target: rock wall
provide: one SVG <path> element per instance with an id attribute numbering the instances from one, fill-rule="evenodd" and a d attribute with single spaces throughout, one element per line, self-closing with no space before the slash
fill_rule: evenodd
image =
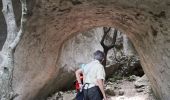
<path id="1" fill-rule="evenodd" d="M 15 90 L 19 95 L 15 100 L 43 100 L 48 94 L 67 86 L 67 82 L 70 82 L 74 73 L 70 73 L 66 70 L 61 67 L 59 62 L 59 58 L 61 54 L 62 48 L 62 44 L 67 40 L 81 32 L 97 27 L 104 26 L 108 26 L 116 28 L 127 34 L 127 35 L 133 43 L 139 54 L 143 68 L 150 81 L 155 94 L 159 98 L 163 100 L 169 100 L 170 98 L 169 94 L 170 94 L 170 52 L 169 54 L 170 48 L 170 33 L 170 4 L 169 0 L 102 0 L 35 0 L 31 0 L 28 2 L 32 2 L 34 9 L 31 10 L 30 16 L 29 20 L 27 24 L 27 29 L 22 40 L 16 50 L 15 57 L 15 65 L 13 85 Z"/>
<path id="2" fill-rule="evenodd" d="M 93 29 L 89 31 L 83 33 L 79 33 L 79 34 L 73 37 L 64 43 L 61 50 L 61 56 L 59 58 L 59 66 L 60 66 L 66 70 L 74 72 L 77 68 L 80 68 L 80 65 L 84 63 L 85 64 L 93 60 L 93 54 L 96 50 L 100 50 L 103 51 L 103 49 L 101 45 L 100 46 L 100 41 L 102 37 L 103 33 L 103 28 L 96 28 L 98 29 Z"/>
<path id="3" fill-rule="evenodd" d="M 123 50 L 125 55 L 128 56 L 132 56 L 137 54 L 137 53 L 133 45 L 125 33 L 123 36 L 123 48 L 124 46 Z"/>

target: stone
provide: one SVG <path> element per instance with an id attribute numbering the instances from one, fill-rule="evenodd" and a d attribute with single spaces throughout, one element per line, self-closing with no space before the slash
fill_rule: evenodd
<path id="1" fill-rule="evenodd" d="M 134 85 L 135 85 L 135 88 L 141 88 L 145 86 L 149 85 L 149 81 L 147 77 L 146 76 L 145 74 L 144 76 L 143 76 L 137 80 L 136 81 Z"/>
<path id="2" fill-rule="evenodd" d="M 63 95 L 63 100 L 73 100 L 75 98 L 75 94 L 67 93 Z"/>
<path id="3" fill-rule="evenodd" d="M 141 89 L 138 89 L 135 91 L 139 92 L 143 92 L 145 90 Z"/>
<path id="4" fill-rule="evenodd" d="M 115 89 L 109 88 L 105 90 L 105 93 L 111 96 L 115 96 L 116 94 L 114 90 Z"/>
<path id="5" fill-rule="evenodd" d="M 122 88 L 117 85 L 116 86 L 115 84 L 114 89 L 120 89 Z"/>
<path id="6" fill-rule="evenodd" d="M 125 94 L 123 90 L 119 90 L 119 95 L 122 96 Z"/>
<path id="7" fill-rule="evenodd" d="M 133 75 L 131 76 L 130 76 L 128 80 L 131 81 L 135 81 L 139 78 L 137 76 Z"/>

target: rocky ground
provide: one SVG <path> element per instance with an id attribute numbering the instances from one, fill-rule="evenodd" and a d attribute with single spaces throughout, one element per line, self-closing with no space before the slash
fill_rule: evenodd
<path id="1" fill-rule="evenodd" d="M 110 100 L 157 100 L 154 97 L 153 93 L 152 95 L 152 90 L 151 90 L 149 82 L 146 76 L 145 75 L 142 77 L 137 77 L 133 75 L 132 76 L 124 78 L 123 78 L 120 80 L 116 80 L 112 78 L 111 78 L 107 81 L 105 91 L 109 99 Z M 76 92 L 75 90 L 71 90 L 73 91 L 59 92 L 56 93 L 50 97 L 47 98 L 47 100 L 75 100 Z"/>

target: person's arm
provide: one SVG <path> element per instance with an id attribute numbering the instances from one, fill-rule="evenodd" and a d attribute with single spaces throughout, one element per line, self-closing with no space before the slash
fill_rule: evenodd
<path id="1" fill-rule="evenodd" d="M 80 74 L 83 73 L 82 70 L 83 69 L 79 69 L 74 73 L 76 74 L 76 78 L 79 84 L 81 84 Z"/>
<path id="2" fill-rule="evenodd" d="M 104 91 L 104 80 L 102 79 L 97 79 L 98 87 L 99 85 L 100 91 L 101 91 L 104 98 L 104 100 L 107 100 L 106 95 Z"/>
<path id="3" fill-rule="evenodd" d="M 104 98 L 104 100 L 107 100 L 106 95 L 104 89 L 104 82 L 106 74 L 105 73 L 104 67 L 102 65 L 98 67 L 97 70 L 97 83 L 100 89 L 100 91 L 101 91 Z"/>

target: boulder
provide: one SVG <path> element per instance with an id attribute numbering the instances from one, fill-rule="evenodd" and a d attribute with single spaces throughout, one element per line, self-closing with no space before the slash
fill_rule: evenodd
<path id="1" fill-rule="evenodd" d="M 150 85 L 149 81 L 146 75 L 143 75 L 142 77 L 135 81 L 135 84 L 134 84 L 136 88 L 139 88 Z"/>
<path id="2" fill-rule="evenodd" d="M 126 93 L 122 90 L 119 90 L 119 95 L 122 96 Z"/>

